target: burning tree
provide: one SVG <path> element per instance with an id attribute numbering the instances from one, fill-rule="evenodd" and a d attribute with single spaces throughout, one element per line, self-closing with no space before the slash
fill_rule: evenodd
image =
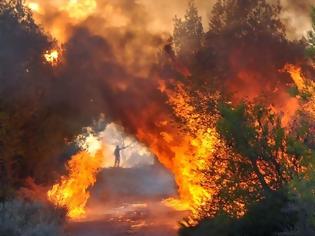
<path id="1" fill-rule="evenodd" d="M 310 162 L 306 164 L 302 160 L 311 159 L 313 147 L 311 126 L 301 133 L 299 128 L 304 119 L 296 119 L 297 125 L 290 126 L 297 110 L 301 109 L 309 115 L 311 124 L 314 118 L 314 82 L 307 78 L 315 72 L 304 57 L 305 43 L 287 40 L 284 26 L 280 19 L 281 6 L 277 3 L 271 4 L 266 0 L 220 0 L 214 6 L 208 32 L 204 31 L 198 11 L 193 2 L 190 3 L 184 19 L 176 18 L 173 42 L 164 47 L 167 55 L 160 58 L 161 66 L 155 64 L 155 51 L 163 46 L 165 39 L 160 35 L 153 34 L 144 20 L 139 18 L 139 5 L 132 1 L 122 9 L 118 7 L 123 1 L 114 6 L 106 2 L 103 7 L 112 11 L 124 12 L 128 9 L 126 25 L 98 27 L 99 23 L 104 21 L 95 1 L 86 1 L 87 6 L 74 2 L 52 9 L 52 16 L 64 15 L 71 26 L 60 55 L 56 49 L 56 43 L 35 24 L 30 10 L 23 6 L 22 0 L 0 2 L 0 58 L 3 62 L 0 66 L 0 79 L 2 83 L 0 91 L 1 149 L 1 183 L 14 185 L 14 175 L 31 176 L 41 182 L 50 182 L 55 179 L 54 169 L 59 170 L 70 155 L 69 150 L 73 139 L 101 113 L 106 113 L 112 121 L 122 125 L 126 131 L 147 146 L 163 165 L 171 170 L 178 185 L 179 199 L 167 199 L 166 203 L 176 208 L 191 210 L 197 220 L 208 218 L 225 221 L 224 227 L 234 225 L 241 233 L 244 228 L 238 224 L 250 225 L 251 230 L 257 225 L 250 220 L 251 216 L 258 217 L 266 213 L 265 208 L 271 207 L 278 221 L 274 224 L 268 217 L 268 224 L 273 225 L 264 231 L 264 221 L 257 222 L 265 235 L 282 230 L 280 224 L 287 224 L 281 211 L 289 200 L 286 189 L 296 174 L 307 169 L 312 170 Z M 53 186 L 48 195 L 52 202 L 68 207 L 70 217 L 84 215 L 84 207 L 89 196 L 88 189 L 95 181 L 95 176 L 102 164 L 103 156 L 101 152 L 91 155 L 83 151 L 74 155 L 68 164 L 69 175 L 61 178 L 60 183 Z M 314 52 L 314 33 L 310 33 L 309 50 Z M 82 13 L 82 6 L 89 9 Z"/>
<path id="2" fill-rule="evenodd" d="M 304 147 L 305 143 L 301 140 L 306 134 L 299 136 L 290 125 L 297 110 L 305 108 L 298 98 L 289 96 L 287 90 L 301 80 L 312 85 L 312 81 L 307 82 L 299 77 L 303 73 L 282 73 L 288 63 L 294 64 L 298 63 L 307 64 L 304 55 L 304 43 L 289 41 L 285 35 L 285 28 L 279 17 L 281 10 L 279 3 L 272 5 L 263 0 L 251 1 L 219 1 L 215 4 L 210 22 L 210 28 L 206 35 L 204 43 L 191 57 L 189 64 L 192 75 L 189 79 L 177 81 L 182 90 L 175 89 L 176 93 L 188 95 L 186 101 L 189 105 L 181 111 L 192 111 L 192 114 L 177 111 L 177 103 L 173 106 L 176 115 L 183 123 L 186 130 L 195 134 L 203 130 L 212 129 L 212 134 L 216 139 L 213 149 L 204 160 L 207 164 L 198 170 L 204 174 L 202 186 L 206 189 L 211 189 L 211 195 L 207 204 L 202 204 L 199 213 L 201 218 L 213 218 L 223 212 L 228 215 L 227 222 L 242 222 L 235 220 L 240 217 L 249 224 L 255 227 L 250 221 L 250 217 L 258 218 L 256 210 L 261 210 L 266 206 L 272 207 L 275 219 L 269 218 L 264 222 L 259 222 L 255 225 L 260 228 L 262 233 L 281 232 L 281 225 L 292 226 L 294 213 L 288 213 L 287 217 L 291 219 L 285 222 L 280 220 L 285 216 L 281 212 L 285 209 L 289 200 L 286 189 L 291 180 L 306 167 L 302 161 L 312 156 L 312 148 L 308 147 L 302 152 L 298 147 Z M 190 129 L 191 120 L 200 121 L 196 129 Z M 244 232 L 242 228 L 234 229 L 238 232 Z M 255 231 L 247 231 L 250 235 Z"/>
<path id="3" fill-rule="evenodd" d="M 242 206 L 247 206 L 256 202 L 273 194 L 278 190 L 283 188 L 293 177 L 300 169 L 300 162 L 304 155 L 296 152 L 290 148 L 290 143 L 293 139 L 281 124 L 281 119 L 273 112 L 262 105 L 242 104 L 235 108 L 229 105 L 220 108 L 221 117 L 218 122 L 217 127 L 218 131 L 232 153 L 225 159 L 227 168 L 225 174 L 221 176 L 220 180 L 216 181 L 219 191 L 217 196 L 223 203 L 220 208 L 233 211 L 242 210 Z M 239 212 L 233 215 L 241 215 L 245 212 Z M 215 170 L 208 172 L 210 177 Z"/>
<path id="4" fill-rule="evenodd" d="M 201 20 L 201 18 L 198 13 L 198 10 L 195 5 L 193 1 L 190 1 L 189 4 L 188 9 L 185 15 L 185 19 L 183 20 L 175 16 L 174 23 L 174 30 L 173 34 L 174 40 L 174 47 L 178 57 L 184 57 L 184 59 L 187 64 L 190 61 L 188 57 L 192 52 L 192 54 L 200 49 L 203 43 L 204 39 L 204 32 Z"/>
<path id="5" fill-rule="evenodd" d="M 34 22 L 30 11 L 23 6 L 22 1 L 1 1 L 0 6 L 0 58 L 1 62 L 0 69 L 1 93 L 0 106 L 1 133 L 0 136 L 1 143 L 0 154 L 0 163 L 1 199 L 7 197 L 11 191 L 21 184 L 21 180 L 32 173 L 37 172 L 34 168 L 38 160 L 34 148 L 32 151 L 26 147 L 30 141 L 30 132 L 34 115 L 44 103 L 40 102 L 47 90 L 47 84 L 39 77 L 44 77 L 48 79 L 51 75 L 50 71 L 44 64 L 42 58 L 42 52 L 51 46 L 53 43 L 41 30 Z"/>

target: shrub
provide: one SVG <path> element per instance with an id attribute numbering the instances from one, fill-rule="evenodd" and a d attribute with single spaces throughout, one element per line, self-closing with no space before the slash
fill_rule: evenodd
<path id="1" fill-rule="evenodd" d="M 183 227 L 180 232 L 180 236 L 259 236 L 266 236 L 279 235 L 284 232 L 292 230 L 298 220 L 298 216 L 295 209 L 288 210 L 288 206 L 290 202 L 285 191 L 279 191 L 270 195 L 258 202 L 249 206 L 247 213 L 242 218 L 235 218 L 228 216 L 228 214 L 221 213 L 212 218 L 205 219 L 196 226 L 192 227 Z"/>
<path id="2" fill-rule="evenodd" d="M 0 205 L 0 236 L 61 236 L 66 235 L 64 229 L 64 225 L 66 213 L 64 209 L 57 208 L 51 205 L 38 202 L 34 202 L 18 200 L 14 200 L 5 202 Z"/>

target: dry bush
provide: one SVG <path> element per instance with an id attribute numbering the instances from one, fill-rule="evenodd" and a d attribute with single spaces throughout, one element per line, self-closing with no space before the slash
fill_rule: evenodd
<path id="1" fill-rule="evenodd" d="M 62 236 L 66 235 L 64 229 L 64 225 L 66 213 L 64 209 L 57 208 L 51 205 L 46 204 L 37 202 L 33 202 L 20 200 L 12 200 L 0 204 L 0 236 Z"/>

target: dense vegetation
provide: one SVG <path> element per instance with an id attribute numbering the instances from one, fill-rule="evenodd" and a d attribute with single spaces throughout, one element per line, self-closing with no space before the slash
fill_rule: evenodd
<path id="1" fill-rule="evenodd" d="M 65 162 L 76 148 L 70 143 L 77 134 L 81 132 L 83 127 L 91 124 L 93 117 L 98 117 L 101 111 L 91 112 L 95 107 L 89 106 L 91 97 L 90 93 L 78 91 L 76 83 L 82 84 L 85 89 L 89 81 L 84 78 L 75 80 L 70 79 L 66 80 L 60 75 L 56 75 L 51 66 L 44 58 L 44 54 L 53 48 L 57 48 L 57 44 L 51 37 L 47 35 L 41 27 L 35 24 L 31 11 L 23 5 L 23 1 L 18 0 L 14 1 L 0 1 L 0 80 L 1 84 L 0 91 L 0 180 L 1 187 L 0 192 L 0 201 L 13 197 L 15 190 L 23 186 L 26 177 L 30 177 L 40 184 L 49 184 L 59 177 Z M 86 101 L 86 105 L 82 107 L 78 100 Z"/>
<path id="2" fill-rule="evenodd" d="M 194 224 L 186 221 L 179 233 L 184 236 L 249 235 L 315 235 L 315 169 L 315 143 L 314 110 L 307 109 L 313 95 L 299 90 L 291 81 L 288 74 L 280 70 L 287 64 L 301 64 L 310 76 L 314 72 L 310 64 L 315 63 L 315 8 L 312 12 L 313 29 L 305 40 L 299 41 L 287 40 L 285 28 L 279 17 L 281 10 L 280 4 L 272 4 L 265 0 L 219 0 L 213 8 L 208 27 L 204 27 L 195 5 L 191 1 L 184 19 L 175 18 L 173 42 L 165 47 L 172 60 L 167 60 L 161 55 L 162 67 L 155 66 L 165 74 L 166 68 L 170 71 L 176 61 L 177 67 L 186 66 L 190 73 L 175 73 L 189 96 L 191 105 L 203 119 L 201 126 L 215 129 L 221 141 L 216 148 L 213 159 L 202 172 L 206 180 L 202 184 L 209 189 L 215 187 L 211 201 L 203 206 Z M 38 183 L 51 183 L 62 169 L 65 161 L 74 147 L 68 142 L 103 111 L 102 103 L 91 106 L 91 96 L 97 93 L 100 99 L 113 99 L 115 94 L 93 89 L 105 85 L 95 78 L 86 79 L 87 75 L 106 73 L 108 68 L 119 77 L 129 76 L 110 60 L 113 56 L 106 41 L 90 35 L 83 28 L 77 31 L 73 40 L 65 46 L 65 58 L 69 60 L 69 68 L 58 77 L 42 56 L 46 51 L 57 46 L 55 41 L 34 23 L 30 10 L 24 7 L 21 0 L 0 2 L 0 195 L 0 235 L 33 235 L 63 235 L 64 212 L 49 205 L 12 200 L 18 195 L 17 191 L 24 183 L 25 177 L 31 177 Z M 286 116 L 278 112 L 285 104 L 284 99 L 295 97 L 300 106 L 287 124 L 283 122 Z M 94 52 L 100 52 L 101 63 L 94 63 Z M 86 43 L 93 51 L 74 44 L 78 41 Z M 180 121 L 184 129 L 189 121 L 180 116 Z M 118 108 L 113 108 L 113 112 L 119 113 Z M 250 87 L 251 92 L 243 88 Z"/>
<path id="3" fill-rule="evenodd" d="M 303 96 L 302 91 L 291 95 L 300 99 L 300 108 L 288 124 L 284 124 L 285 117 L 275 110 L 281 110 L 281 99 L 279 95 L 283 92 L 289 94 L 293 85 L 279 71 L 285 64 L 301 62 L 307 67 L 308 56 L 313 61 L 315 22 L 314 9 L 312 13 L 313 30 L 305 42 L 287 40 L 285 33 L 285 28 L 279 18 L 281 7 L 276 4 L 272 5 L 263 0 L 247 1 L 226 0 L 217 2 L 214 6 L 208 32 L 203 32 L 197 10 L 193 3 L 190 4 L 184 20 L 175 18 L 174 45 L 178 58 L 193 71 L 191 80 L 183 80 L 186 90 L 193 97 L 191 104 L 199 113 L 208 127 L 215 127 L 223 142 L 218 148 L 214 160 L 210 162 L 207 170 L 203 170 L 207 180 L 203 185 L 217 188 L 211 201 L 201 209 L 197 225 L 185 223 L 180 233 L 184 236 L 197 235 L 314 235 L 314 174 L 313 166 L 315 154 L 314 149 L 314 110 L 305 108 L 304 104 L 311 103 L 310 96 Z M 214 102 L 205 98 L 215 92 L 221 98 Z M 249 86 L 254 92 L 253 97 L 250 90 L 243 93 L 242 86 Z M 207 119 L 207 116 L 218 117 L 213 125 L 213 119 Z M 250 80 L 243 75 L 245 70 Z M 277 87 L 277 96 L 272 90 Z M 220 172 L 224 165 L 224 173 Z"/>

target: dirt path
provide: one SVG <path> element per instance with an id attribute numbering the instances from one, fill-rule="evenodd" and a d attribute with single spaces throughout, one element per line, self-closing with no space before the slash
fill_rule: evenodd
<path id="1" fill-rule="evenodd" d="M 75 222 L 71 222 L 68 227 L 68 230 L 71 236 L 122 236 L 126 235 L 139 236 L 177 236 L 178 222 L 184 213 L 176 212 L 164 206 L 159 202 L 142 204 L 134 203 L 125 204 L 119 207 L 117 206 L 112 208 L 102 209 L 107 213 L 101 214 L 100 207 L 96 212 L 90 209 L 90 212 L 95 212 L 94 215 L 90 213 L 87 219 Z"/>
<path id="2" fill-rule="evenodd" d="M 87 216 L 85 219 L 75 222 L 69 222 L 68 229 L 70 236 L 122 236 L 126 235 L 145 236 L 176 236 L 179 224 L 178 223 L 184 216 L 185 212 L 177 212 L 167 207 L 162 203 L 163 199 L 170 197 L 176 192 L 174 181 L 169 173 L 159 165 L 155 165 L 139 168 L 132 168 L 128 169 L 118 168 L 111 168 L 105 169 L 99 174 L 95 186 L 90 190 L 91 196 L 88 203 Z"/>

